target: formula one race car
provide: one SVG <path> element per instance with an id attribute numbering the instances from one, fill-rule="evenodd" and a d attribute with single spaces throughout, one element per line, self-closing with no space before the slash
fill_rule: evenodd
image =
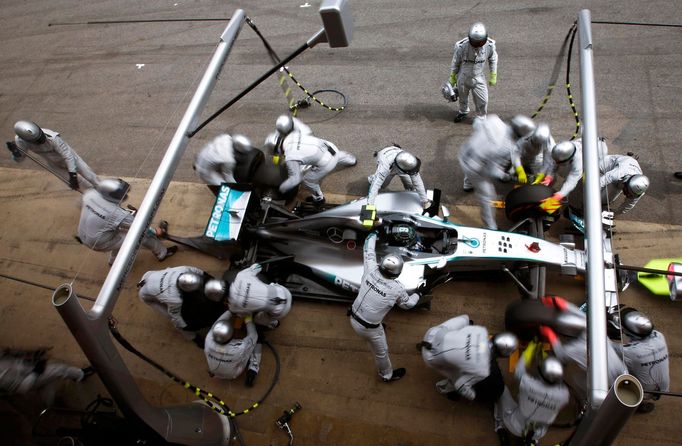
<path id="1" fill-rule="evenodd" d="M 546 266 L 558 268 L 563 274 L 574 275 L 585 271 L 586 255 L 569 242 L 558 244 L 543 240 L 543 229 L 548 223 L 546 214 L 538 211 L 537 204 L 553 192 L 543 186 L 526 186 L 515 190 L 507 197 L 507 216 L 519 221 L 510 231 L 498 231 L 458 225 L 447 221 L 448 211 L 439 204 L 440 191 L 428 191 L 434 203 L 430 209 L 434 215 L 439 208 L 443 217 L 425 215 L 416 192 L 392 192 L 380 194 L 376 200 L 377 220 L 373 230 L 378 232 L 377 256 L 396 252 L 406 261 L 399 279 L 409 292 L 420 287 L 429 290 L 462 274 L 490 271 L 502 271 L 508 274 L 528 297 L 544 296 L 544 272 Z M 363 275 L 363 243 L 369 231 L 360 221 L 361 208 L 366 201 L 363 197 L 345 204 L 319 207 L 303 202 L 291 210 L 269 197 L 259 198 L 259 191 L 236 185 L 225 185 L 221 187 L 203 237 L 219 242 L 239 244 L 245 255 L 231 267 L 258 262 L 267 264 L 263 271 L 269 279 L 287 286 L 295 297 L 321 300 L 346 301 L 354 299 Z M 234 273 L 227 271 L 226 280 Z"/>

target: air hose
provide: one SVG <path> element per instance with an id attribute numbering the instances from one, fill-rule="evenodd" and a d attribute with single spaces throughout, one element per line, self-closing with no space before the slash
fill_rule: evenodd
<path id="1" fill-rule="evenodd" d="M 301 84 L 285 65 L 280 71 L 279 83 L 282 88 L 290 110 L 294 117 L 297 113 L 298 109 L 308 107 L 312 101 L 325 108 L 330 111 L 339 112 L 343 111 L 348 104 L 346 96 L 338 90 L 332 89 L 322 89 L 311 92 Z M 251 19 L 247 16 L 246 22 L 260 38 L 273 63 L 279 63 L 281 60 L 269 43 Z M 317 98 L 316 95 L 325 92 L 337 93 L 343 99 L 343 105 L 339 107 L 332 107 Z M 305 93 L 306 99 L 297 101 L 289 97 L 291 94 L 291 90 L 286 83 L 286 78 L 284 72 L 295 83 L 297 87 Z"/>
<path id="2" fill-rule="evenodd" d="M 213 410 L 220 414 L 233 418 L 238 416 L 247 414 L 258 408 L 262 404 L 272 391 L 278 381 L 280 372 L 280 361 L 278 353 L 272 345 L 267 341 L 263 339 L 262 343 L 270 349 L 275 359 L 275 372 L 271 384 L 261 397 L 247 408 L 239 411 L 232 411 L 222 399 L 213 393 L 198 387 L 183 379 L 170 371 L 138 350 L 128 341 L 124 338 L 118 330 L 116 321 L 113 317 L 109 317 L 109 328 L 114 338 L 127 350 L 139 358 L 146 362 L 201 399 Z"/>
<path id="3" fill-rule="evenodd" d="M 569 30 L 562 44 L 561 49 L 556 58 L 554 66 L 548 85 L 546 93 L 536 111 L 530 117 L 534 119 L 540 114 L 549 100 L 556 86 L 564 56 L 568 44 L 566 79 L 566 83 L 567 97 L 575 118 L 576 124 L 576 128 L 570 140 L 574 139 L 579 135 L 580 125 L 581 125 L 579 117 L 573 98 L 571 91 L 570 78 L 570 65 L 572 48 L 577 30 L 577 26 L 575 22 Z"/>

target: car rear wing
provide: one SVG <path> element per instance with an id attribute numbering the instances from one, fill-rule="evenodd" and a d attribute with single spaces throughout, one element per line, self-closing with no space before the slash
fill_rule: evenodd
<path id="1" fill-rule="evenodd" d="M 216 241 L 238 240 L 251 198 L 252 192 L 247 190 L 237 190 L 232 188 L 227 183 L 223 183 L 216 198 L 204 232 L 205 236 Z"/>

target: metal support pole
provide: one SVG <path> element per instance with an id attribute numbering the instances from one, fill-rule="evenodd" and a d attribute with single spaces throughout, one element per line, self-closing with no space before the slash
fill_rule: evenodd
<path id="1" fill-rule="evenodd" d="M 221 69 L 244 22 L 245 12 L 239 8 L 234 14 L 224 32 L 205 73 L 175 133 L 144 198 L 117 256 L 101 289 L 96 302 L 90 312 L 91 317 L 107 317 L 115 304 L 120 288 L 133 264 L 144 233 L 149 226 L 161 201 L 181 157 L 189 141 L 187 134 L 196 126 L 198 118 L 214 86 Z"/>
<path id="2" fill-rule="evenodd" d="M 229 442 L 230 428 L 228 419 L 204 405 L 193 403 L 170 407 L 153 407 L 144 399 L 113 343 L 108 328 L 108 319 L 116 303 L 120 289 L 133 263 L 143 235 L 151 222 L 189 140 L 187 133 L 194 126 L 214 86 L 220 71 L 244 22 L 245 14 L 243 10 L 236 10 L 222 35 L 221 39 L 173 138 L 145 196 L 114 263 L 111 268 L 92 309 L 86 313 L 69 284 L 64 284 L 53 293 L 53 303 L 71 331 L 103 382 L 125 415 L 147 438 L 154 437 L 173 444 L 223 446 Z"/>
<path id="3" fill-rule="evenodd" d="M 598 411 L 590 411 L 585 419 L 581 422 L 569 443 L 570 446 L 585 445 L 608 445 L 613 442 L 626 422 L 643 400 L 643 390 L 641 384 L 635 377 L 625 374 L 617 378 L 612 388 L 608 393 Z"/>
<path id="4" fill-rule="evenodd" d="M 587 330 L 588 346 L 588 382 L 590 407 L 595 409 L 600 406 L 608 391 L 606 318 L 604 264 L 604 258 L 602 238 L 603 234 L 601 220 L 601 195 L 599 185 L 599 174 L 597 128 L 596 101 L 593 66 L 593 46 L 591 30 L 591 13 L 587 9 L 580 11 L 578 18 L 580 54 L 580 78 L 582 99 L 583 129 L 582 141 L 583 145 L 583 159 L 585 174 L 584 198 L 586 214 L 586 240 L 588 257 L 587 264 L 587 278 L 588 310 L 587 314 L 588 324 Z"/>

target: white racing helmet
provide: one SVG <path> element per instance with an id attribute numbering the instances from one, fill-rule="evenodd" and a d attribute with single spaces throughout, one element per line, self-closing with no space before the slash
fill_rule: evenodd
<path id="1" fill-rule="evenodd" d="M 403 267 L 404 263 L 401 257 L 394 254 L 390 254 L 383 257 L 380 262 L 379 267 L 380 271 L 385 277 L 392 278 L 397 278 L 401 274 Z"/>
<path id="2" fill-rule="evenodd" d="M 229 342 L 232 338 L 234 334 L 234 329 L 231 323 L 227 320 L 221 320 L 213 325 L 211 332 L 214 340 L 219 344 L 225 344 Z"/>
<path id="3" fill-rule="evenodd" d="M 528 117 L 523 115 L 515 115 L 510 122 L 510 124 L 514 134 L 518 139 L 529 136 L 535 131 L 536 127 L 535 123 Z"/>
<path id="4" fill-rule="evenodd" d="M 550 384 L 558 384 L 563 378 L 563 367 L 560 361 L 556 357 L 550 356 L 541 362 L 538 368 L 541 378 L 546 382 Z"/>
<path id="5" fill-rule="evenodd" d="M 203 282 L 203 278 L 199 274 L 193 273 L 181 273 L 177 279 L 177 285 L 180 290 L 187 292 L 192 292 L 198 290 L 202 286 Z"/>
<path id="6" fill-rule="evenodd" d="M 576 152 L 577 148 L 573 142 L 569 141 L 562 141 L 554 146 L 551 154 L 554 161 L 560 164 L 570 161 L 574 156 Z"/>
<path id="7" fill-rule="evenodd" d="M 217 302 L 221 302 L 227 294 L 227 284 L 224 280 L 216 279 L 209 279 L 204 286 L 204 293 L 206 297 L 210 300 Z"/>
<path id="8" fill-rule="evenodd" d="M 470 28 L 468 34 L 469 41 L 472 46 L 477 48 L 483 46 L 487 42 L 488 34 L 486 28 L 483 23 L 479 22 L 475 22 Z"/>
<path id="9" fill-rule="evenodd" d="M 277 131 L 280 135 L 286 136 L 293 130 L 294 126 L 293 118 L 288 115 L 281 115 L 277 118 L 275 127 Z"/>
<path id="10" fill-rule="evenodd" d="M 44 137 L 44 133 L 40 127 L 35 123 L 31 121 L 25 120 L 19 120 L 14 125 L 14 130 L 17 136 L 23 140 L 29 142 L 37 142 Z"/>
<path id="11" fill-rule="evenodd" d="M 624 184 L 623 189 L 623 193 L 628 197 L 640 197 L 645 193 L 649 186 L 650 182 L 647 176 L 640 174 L 632 175 Z"/>
<path id="12" fill-rule="evenodd" d="M 395 157 L 395 163 L 399 170 L 407 174 L 412 175 L 418 173 L 420 168 L 421 162 L 417 157 L 406 151 L 402 151 Z"/>
<path id="13" fill-rule="evenodd" d="M 497 356 L 505 358 L 510 356 L 518 347 L 518 339 L 513 333 L 509 332 L 502 332 L 497 334 L 492 338 L 491 343 L 495 353 Z"/>

